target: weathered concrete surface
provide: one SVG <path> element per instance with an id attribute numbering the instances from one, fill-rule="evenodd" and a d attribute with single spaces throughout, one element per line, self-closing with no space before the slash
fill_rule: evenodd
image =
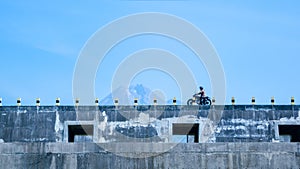
<path id="1" fill-rule="evenodd" d="M 164 146 L 170 146 L 170 143 L 103 143 L 99 144 L 91 143 L 43 143 L 0 143 L 0 159 L 1 169 L 27 169 L 31 168 L 70 169 L 80 169 L 111 168 L 115 169 L 119 168 L 126 169 L 150 169 L 154 168 L 169 169 L 191 169 L 195 168 L 220 169 L 229 169 L 233 168 L 246 169 L 268 168 L 293 169 L 300 168 L 300 143 L 211 143 L 189 144 L 179 144 L 167 152 L 162 151 Z M 101 147 L 109 147 L 118 151 L 119 156 L 107 151 Z M 134 153 L 138 158 L 128 158 L 127 155 Z"/>
<path id="2" fill-rule="evenodd" d="M 142 142 L 157 142 L 172 143 L 172 124 L 177 123 L 195 123 L 199 124 L 199 142 L 266 142 L 279 141 L 278 124 L 285 124 L 300 125 L 299 111 L 300 105 L 278 105 L 274 106 L 270 105 L 238 105 L 234 106 L 230 105 L 223 106 L 190 106 L 176 105 L 154 106 L 147 106 L 59 106 L 0 106 L 0 142 L 68 142 L 68 124 L 91 124 L 95 126 L 93 136 L 94 142 L 127 142 L 133 141 L 127 138 L 133 138 Z"/>

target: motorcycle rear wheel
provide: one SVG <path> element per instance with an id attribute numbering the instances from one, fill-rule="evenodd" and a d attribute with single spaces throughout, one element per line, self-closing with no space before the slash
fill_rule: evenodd
<path id="1" fill-rule="evenodd" d="M 187 102 L 187 105 L 193 105 L 193 99 L 189 99 Z"/>

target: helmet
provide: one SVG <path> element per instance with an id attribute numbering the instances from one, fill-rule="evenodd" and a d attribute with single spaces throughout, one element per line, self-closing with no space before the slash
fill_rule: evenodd
<path id="1" fill-rule="evenodd" d="M 202 86 L 198 87 L 201 89 L 199 90 L 203 90 L 203 87 Z"/>

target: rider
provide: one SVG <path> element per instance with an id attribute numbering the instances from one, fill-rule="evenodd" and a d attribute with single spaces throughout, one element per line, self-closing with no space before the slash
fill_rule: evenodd
<path id="1" fill-rule="evenodd" d="M 200 94 L 200 102 L 202 103 L 203 98 L 205 97 L 205 92 L 203 87 L 201 86 L 199 87 L 200 91 L 198 94 L 199 96 Z"/>

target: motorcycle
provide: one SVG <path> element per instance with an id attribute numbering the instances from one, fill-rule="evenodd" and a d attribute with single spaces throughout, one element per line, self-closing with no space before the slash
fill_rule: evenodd
<path id="1" fill-rule="evenodd" d="M 199 105 L 211 105 L 211 100 L 208 96 L 202 97 L 198 94 L 194 94 L 193 97 L 194 98 L 192 98 L 187 101 L 187 105 L 193 105 L 195 103 Z"/>

